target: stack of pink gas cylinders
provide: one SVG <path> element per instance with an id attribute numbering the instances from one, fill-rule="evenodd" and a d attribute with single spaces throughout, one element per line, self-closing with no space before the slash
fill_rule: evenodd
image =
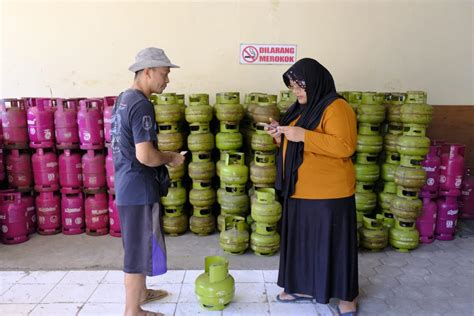
<path id="1" fill-rule="evenodd" d="M 472 189 L 474 182 L 468 168 L 463 182 L 464 160 L 465 146 L 461 144 L 449 144 L 438 141 L 434 141 L 430 147 L 430 150 L 422 164 L 426 174 L 426 183 L 420 192 L 420 196 L 423 200 L 423 208 L 421 216 L 417 220 L 416 226 L 420 234 L 420 242 L 425 243 L 432 243 L 434 239 L 443 240 L 450 240 L 454 239 L 459 210 L 462 205 L 464 215 L 460 216 L 466 218 L 474 218 Z M 467 193 L 462 195 L 462 191 Z"/>
<path id="2" fill-rule="evenodd" d="M 75 98 L 70 99 L 30 98 L 0 100 L 0 181 L 7 177 L 8 189 L 0 191 L 0 227 L 1 241 L 8 244 L 20 243 L 28 240 L 28 235 L 35 232 L 44 235 L 51 235 L 61 232 L 69 235 L 85 233 L 94 236 L 108 234 L 115 236 L 120 236 L 120 223 L 116 209 L 113 185 L 113 164 L 111 152 L 107 156 L 107 169 L 105 151 L 106 142 L 110 143 L 111 110 L 115 101 L 115 96 L 95 99 Z M 26 227 L 26 233 L 19 227 Z"/>

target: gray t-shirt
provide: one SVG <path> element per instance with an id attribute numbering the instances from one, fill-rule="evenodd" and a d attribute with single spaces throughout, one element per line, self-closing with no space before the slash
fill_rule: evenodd
<path id="1" fill-rule="evenodd" d="M 116 201 L 117 205 L 144 205 L 159 202 L 160 197 L 156 178 L 156 172 L 154 168 L 143 165 L 136 158 L 135 144 L 143 142 L 153 142 L 155 148 L 157 143 L 157 135 L 154 109 L 153 105 L 142 92 L 132 89 L 128 89 L 121 94 L 117 100 L 119 102 L 114 106 L 112 122 L 112 146 L 115 171 L 115 183 Z"/>

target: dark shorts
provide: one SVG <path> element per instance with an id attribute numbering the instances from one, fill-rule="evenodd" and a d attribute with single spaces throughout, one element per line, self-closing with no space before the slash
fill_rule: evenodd
<path id="1" fill-rule="evenodd" d="M 125 273 L 142 274 L 149 276 L 154 276 L 163 274 L 167 271 L 166 256 L 166 249 L 161 222 L 161 216 L 159 203 L 147 205 L 117 206 L 120 216 L 122 239 L 124 250 L 124 266 L 123 270 Z"/>

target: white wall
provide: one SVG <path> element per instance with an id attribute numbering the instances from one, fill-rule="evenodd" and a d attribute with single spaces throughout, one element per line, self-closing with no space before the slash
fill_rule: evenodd
<path id="1" fill-rule="evenodd" d="M 239 65 L 239 43 L 298 44 L 298 57 L 315 57 L 333 73 L 338 90 L 404 91 L 411 89 L 427 90 L 431 104 L 474 104 L 474 78 L 473 1 L 449 0 L 375 1 L 296 1 L 169 1 L 123 2 L 115 1 L 89 2 L 63 1 L 54 2 L 1 1 L 1 97 L 40 96 L 100 96 L 116 94 L 130 85 L 133 76 L 127 69 L 132 62 L 137 51 L 144 47 L 155 46 L 164 48 L 171 60 L 183 68 L 171 72 L 171 82 L 167 91 L 186 93 L 205 92 L 212 95 L 220 91 L 262 92 L 275 93 L 284 88 L 280 75 L 290 66 L 280 65 Z"/>

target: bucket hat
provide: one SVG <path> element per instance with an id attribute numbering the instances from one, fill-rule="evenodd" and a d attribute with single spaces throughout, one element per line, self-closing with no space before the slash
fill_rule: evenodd
<path id="1" fill-rule="evenodd" d="M 129 68 L 130 71 L 135 72 L 148 68 L 161 67 L 180 68 L 178 65 L 172 64 L 170 60 L 162 49 L 154 47 L 143 48 L 135 57 L 135 62 Z"/>

